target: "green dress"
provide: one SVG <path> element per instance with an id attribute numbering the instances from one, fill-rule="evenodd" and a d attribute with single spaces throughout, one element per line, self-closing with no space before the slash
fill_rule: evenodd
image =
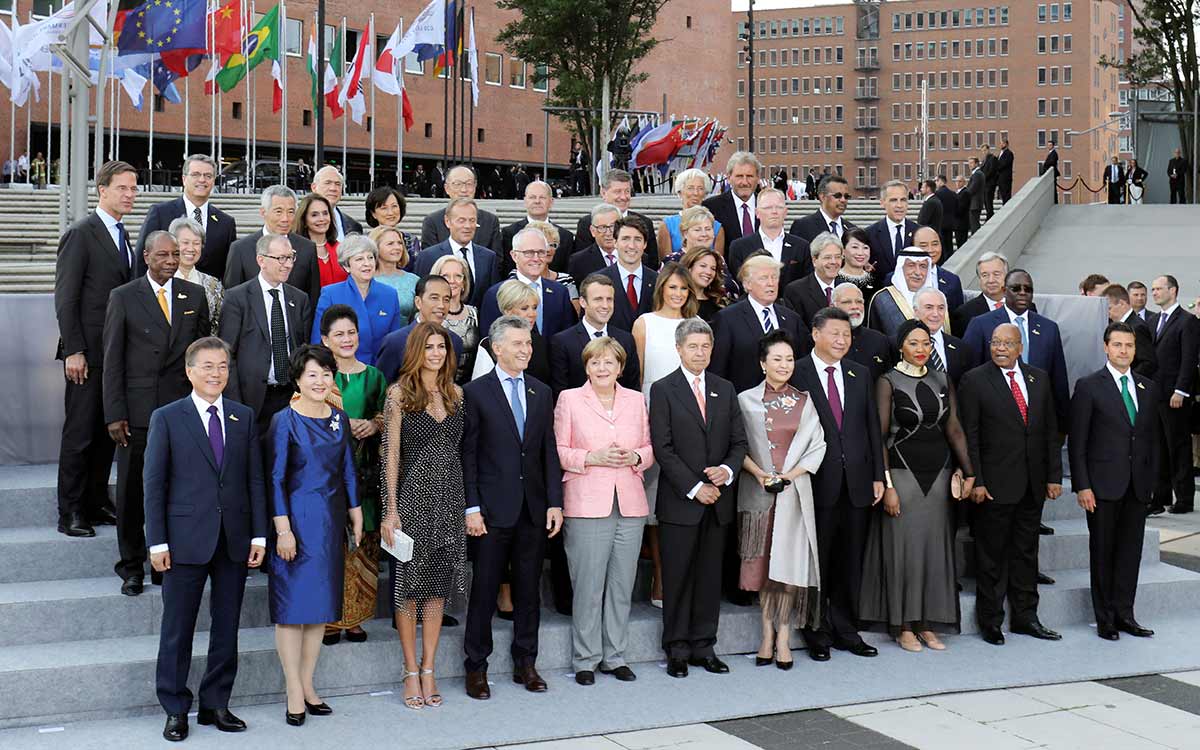
<path id="1" fill-rule="evenodd" d="M 388 384 L 380 370 L 368 365 L 363 371 L 353 374 L 336 373 L 335 382 L 341 393 L 342 408 L 348 417 L 355 419 L 372 419 L 383 411 Z M 364 532 L 378 530 L 380 519 L 378 461 L 380 440 L 378 435 L 365 440 L 353 440 L 355 464 L 358 472 L 358 486 L 364 522 Z"/>

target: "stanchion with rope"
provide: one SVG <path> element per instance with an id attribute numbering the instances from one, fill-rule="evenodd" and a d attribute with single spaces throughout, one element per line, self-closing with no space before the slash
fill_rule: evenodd
<path id="1" fill-rule="evenodd" d="M 1106 189 L 1103 184 L 1097 188 L 1093 188 L 1087 185 L 1082 177 L 1076 177 L 1070 184 L 1065 186 L 1056 181 L 1055 186 L 1062 195 L 1064 192 L 1069 199 L 1063 202 L 1069 204 L 1100 203 L 1106 201 L 1094 200 L 1085 200 L 1085 194 L 1091 194 L 1092 197 L 1099 194 Z"/>

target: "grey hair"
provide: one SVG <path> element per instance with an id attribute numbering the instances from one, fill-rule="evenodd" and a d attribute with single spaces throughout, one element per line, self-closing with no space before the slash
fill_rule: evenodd
<path id="1" fill-rule="evenodd" d="M 711 342 L 713 338 L 713 332 L 711 327 L 703 319 L 696 317 L 684 319 L 676 328 L 674 336 L 676 347 L 681 347 L 684 343 L 689 335 L 700 334 L 708 336 Z"/>
<path id="2" fill-rule="evenodd" d="M 200 162 L 208 165 L 212 167 L 214 171 L 214 175 L 220 171 L 219 167 L 215 159 L 206 154 L 197 153 L 185 156 L 183 163 L 183 169 L 185 173 L 189 170 L 190 164 L 194 162 Z"/>
<path id="3" fill-rule="evenodd" d="M 914 305 L 919 304 L 922 297 L 929 294 L 935 294 L 939 296 L 943 304 L 947 304 L 947 299 L 945 294 L 941 290 L 934 288 L 923 288 L 916 293 L 913 299 Z"/>
<path id="4" fill-rule="evenodd" d="M 546 182 L 542 180 L 534 180 L 527 184 L 524 193 L 528 194 L 530 187 L 544 187 L 552 200 L 554 196 L 554 192 L 552 187 Z"/>
<path id="5" fill-rule="evenodd" d="M 611 169 L 604 175 L 601 187 L 607 189 L 617 182 L 626 183 L 632 185 L 633 180 L 632 176 L 628 171 L 621 169 Z"/>
<path id="6" fill-rule="evenodd" d="M 185 216 L 180 216 L 172 221 L 169 226 L 168 230 L 178 241 L 179 233 L 182 229 L 187 229 L 200 238 L 202 244 L 205 239 L 205 231 L 203 227 L 200 223 L 189 217 Z"/>
<path id="7" fill-rule="evenodd" d="M 325 165 L 316 171 L 313 176 L 313 182 L 316 182 L 318 175 L 329 170 L 333 171 L 344 185 L 344 177 L 338 168 L 332 165 Z"/>
<path id="8" fill-rule="evenodd" d="M 838 237 L 832 233 L 827 231 L 817 234 L 810 242 L 810 255 L 814 260 L 818 258 L 820 253 L 827 245 L 831 244 L 835 245 L 844 252 L 844 245 Z"/>
<path id="9" fill-rule="evenodd" d="M 178 248 L 178 243 L 175 237 L 167 230 L 154 230 L 147 235 L 144 242 L 144 248 L 148 250 L 152 250 L 160 239 L 167 238 Z"/>
<path id="10" fill-rule="evenodd" d="M 994 251 L 987 251 L 980 255 L 976 263 L 976 267 L 977 275 L 981 263 L 988 262 L 995 260 L 1000 260 L 1004 265 L 1006 274 L 1009 268 L 1009 264 L 1006 257 Z"/>
<path id="11" fill-rule="evenodd" d="M 338 262 L 345 270 L 349 271 L 349 262 L 352 257 L 366 253 L 370 253 L 378 264 L 378 248 L 375 242 L 368 237 L 360 234 L 350 234 L 345 236 L 337 249 Z"/>
<path id="12" fill-rule="evenodd" d="M 620 215 L 620 210 L 615 205 L 608 203 L 602 202 L 592 207 L 590 213 L 590 217 L 593 222 L 598 216 L 609 213 L 615 213 Z"/>
<path id="13" fill-rule="evenodd" d="M 457 208 L 469 206 L 475 208 L 478 212 L 478 206 L 474 198 L 454 198 L 448 202 L 447 206 L 444 212 L 444 216 L 448 216 Z"/>
<path id="14" fill-rule="evenodd" d="M 269 255 L 271 246 L 280 240 L 285 241 L 291 250 L 290 240 L 287 235 L 264 233 L 256 242 L 255 250 L 257 256 L 265 256 Z"/>
<path id="15" fill-rule="evenodd" d="M 746 151 L 737 151 L 730 155 L 726 165 L 726 175 L 731 174 L 736 167 L 743 165 L 750 165 L 754 167 L 756 172 L 761 171 L 761 164 L 757 158 L 752 152 Z"/>
<path id="16" fill-rule="evenodd" d="M 831 293 L 831 299 L 836 306 L 837 299 L 840 292 L 852 289 L 859 292 L 860 296 L 864 296 L 860 287 L 852 282 L 841 282 L 834 287 Z"/>
<path id="17" fill-rule="evenodd" d="M 503 315 L 494 321 L 489 328 L 488 333 L 490 339 L 493 344 L 503 341 L 510 330 L 516 330 L 531 331 L 531 325 L 528 320 L 522 317 L 514 315 Z"/>
<path id="18" fill-rule="evenodd" d="M 513 249 L 517 249 L 523 236 L 536 236 L 539 240 L 544 249 L 549 249 L 549 243 L 543 231 L 535 227 L 528 226 L 517 233 L 512 240 L 512 245 Z"/>
<path id="19" fill-rule="evenodd" d="M 908 185 L 903 181 L 896 178 L 885 183 L 882 187 L 880 193 L 881 197 L 886 195 L 888 189 L 894 187 L 898 187 L 902 188 L 907 196 L 908 192 Z"/>
<path id="20" fill-rule="evenodd" d="M 298 203 L 297 195 L 293 190 L 285 185 L 273 185 L 266 188 L 261 194 L 260 205 L 261 209 L 265 211 L 270 209 L 273 198 L 278 197 L 291 199 L 294 205 Z"/>
<path id="21" fill-rule="evenodd" d="M 703 170 L 696 168 L 689 168 L 678 173 L 673 183 L 674 191 L 677 194 L 683 191 L 686 187 L 688 183 L 696 179 L 702 180 L 705 186 L 706 193 L 712 189 L 712 183 L 711 179 Z"/>

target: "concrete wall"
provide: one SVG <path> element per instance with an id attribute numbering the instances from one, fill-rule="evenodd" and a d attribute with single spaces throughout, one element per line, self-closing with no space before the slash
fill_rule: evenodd
<path id="1" fill-rule="evenodd" d="M 957 250 L 945 265 L 946 269 L 960 275 L 965 288 L 978 289 L 978 280 L 975 269 L 978 258 L 986 252 L 995 252 L 1004 256 L 1011 266 L 1015 265 L 1053 205 L 1054 180 L 1050 172 L 1027 181 L 1008 203 L 961 248 Z"/>
<path id="2" fill-rule="evenodd" d="M 54 359 L 58 336 L 52 294 L 5 294 L 0 296 L 0 329 L 9 332 L 0 351 L 0 381 L 8 384 L 0 393 L 0 425 L 0 465 L 52 462 L 57 461 L 64 413 L 63 408 L 64 377 L 61 363 Z"/>

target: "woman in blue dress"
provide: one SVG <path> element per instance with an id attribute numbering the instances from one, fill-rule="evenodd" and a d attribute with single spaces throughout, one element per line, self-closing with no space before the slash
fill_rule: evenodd
<path id="1" fill-rule="evenodd" d="M 328 347 L 304 344 L 291 356 L 290 373 L 300 397 L 274 416 L 269 432 L 270 497 L 275 533 L 271 541 L 268 560 L 270 616 L 276 627 L 276 646 L 287 685 L 286 723 L 297 726 L 304 723 L 305 711 L 313 715 L 326 715 L 333 712 L 319 697 L 312 683 L 326 623 L 340 620 L 342 613 L 345 544 L 348 516 L 355 545 L 361 541 L 363 524 L 351 445 L 349 417 L 325 401 L 333 389 L 337 362 Z"/>

